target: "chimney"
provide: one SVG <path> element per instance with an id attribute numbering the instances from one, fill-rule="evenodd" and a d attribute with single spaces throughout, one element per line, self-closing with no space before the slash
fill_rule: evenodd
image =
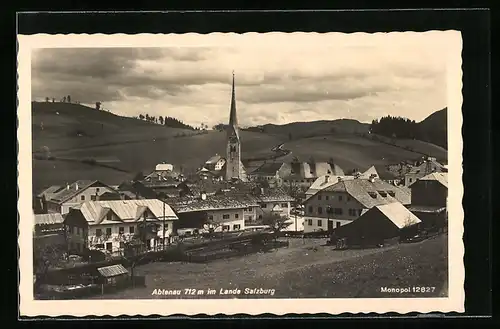
<path id="1" fill-rule="evenodd" d="M 75 190 L 78 190 L 79 188 L 77 181 L 75 184 Z"/>
<path id="2" fill-rule="evenodd" d="M 70 189 L 70 185 L 68 182 L 66 187 L 68 191 Z"/>
<path id="3" fill-rule="evenodd" d="M 328 183 L 329 181 L 329 175 L 325 175 L 325 179 L 324 183 Z"/>

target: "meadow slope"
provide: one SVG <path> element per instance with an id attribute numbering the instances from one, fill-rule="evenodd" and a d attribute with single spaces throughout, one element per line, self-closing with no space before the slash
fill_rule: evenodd
<path id="1" fill-rule="evenodd" d="M 98 179 L 113 185 L 121 183 L 124 179 L 130 179 L 138 172 L 147 172 L 153 170 L 155 165 L 164 161 L 189 171 L 196 169 L 215 153 L 225 154 L 225 132 L 208 131 L 203 134 L 188 136 L 199 132 L 188 130 L 171 128 L 130 118 L 121 117 L 105 112 L 74 104 L 56 103 L 34 103 L 32 124 L 33 130 L 32 150 L 39 153 L 45 147 L 49 149 L 52 156 L 77 160 L 92 159 L 99 161 L 112 161 L 109 165 L 116 167 L 122 171 L 75 162 L 39 160 L 33 159 L 33 187 L 35 192 L 54 184 L 63 184 L 80 179 Z M 389 145 L 350 134 L 339 134 L 317 137 L 288 140 L 288 136 L 281 134 L 271 134 L 259 132 L 241 131 L 242 147 L 242 158 L 249 158 L 271 154 L 271 148 L 281 143 L 285 143 L 284 148 L 291 150 L 291 154 L 276 161 L 291 161 L 295 155 L 302 161 L 307 161 L 312 157 L 317 161 L 325 161 L 332 158 L 344 169 L 367 168 L 373 164 L 384 165 L 417 158 L 420 154 Z"/>

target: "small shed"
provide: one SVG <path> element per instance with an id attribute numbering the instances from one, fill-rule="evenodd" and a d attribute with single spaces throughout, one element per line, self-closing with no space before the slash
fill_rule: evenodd
<path id="1" fill-rule="evenodd" d="M 104 293 L 104 286 L 115 286 L 125 284 L 128 280 L 128 270 L 121 264 L 115 264 L 117 265 L 112 265 L 104 267 L 101 267 L 97 269 L 99 273 L 104 279 L 102 283 L 102 293 Z"/>
<path id="2" fill-rule="evenodd" d="M 339 227 L 333 230 L 332 243 L 334 239 L 336 244 L 339 239 L 346 239 L 346 244 L 350 246 L 374 246 L 382 244 L 389 239 L 415 234 L 419 227 L 421 220 L 408 210 L 405 206 L 398 202 L 376 206 L 370 209 L 359 218 L 348 224 Z"/>

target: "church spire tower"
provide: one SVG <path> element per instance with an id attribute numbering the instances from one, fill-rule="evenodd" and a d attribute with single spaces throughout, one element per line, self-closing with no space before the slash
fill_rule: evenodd
<path id="1" fill-rule="evenodd" d="M 230 110 L 229 123 L 227 129 L 227 146 L 226 151 L 227 155 L 226 160 L 226 180 L 237 179 L 244 181 L 246 181 L 246 174 L 241 159 L 241 144 L 237 117 L 235 89 L 235 79 L 234 72 L 233 70 L 232 81 L 232 89 Z"/>

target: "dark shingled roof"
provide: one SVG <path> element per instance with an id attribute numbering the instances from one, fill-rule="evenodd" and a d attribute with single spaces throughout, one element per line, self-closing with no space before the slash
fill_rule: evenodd
<path id="1" fill-rule="evenodd" d="M 390 184 L 379 179 L 375 179 L 373 182 L 367 179 L 355 179 L 353 180 L 345 180 L 326 188 L 321 191 L 346 192 L 367 208 L 371 208 L 378 205 L 386 204 L 395 202 L 399 202 L 405 205 L 411 204 L 411 194 L 408 189 L 403 189 Z M 394 196 L 390 195 L 394 192 Z"/>
<path id="2" fill-rule="evenodd" d="M 278 170 L 285 164 L 277 162 L 276 162 L 273 162 L 269 163 L 265 163 L 253 171 L 252 170 L 251 175 L 275 175 Z"/>
<path id="3" fill-rule="evenodd" d="M 76 195 L 81 191 L 99 181 L 87 180 L 79 180 L 69 185 L 69 188 L 65 188 L 56 193 L 51 197 L 51 201 L 54 201 L 58 203 L 62 203 Z"/>

